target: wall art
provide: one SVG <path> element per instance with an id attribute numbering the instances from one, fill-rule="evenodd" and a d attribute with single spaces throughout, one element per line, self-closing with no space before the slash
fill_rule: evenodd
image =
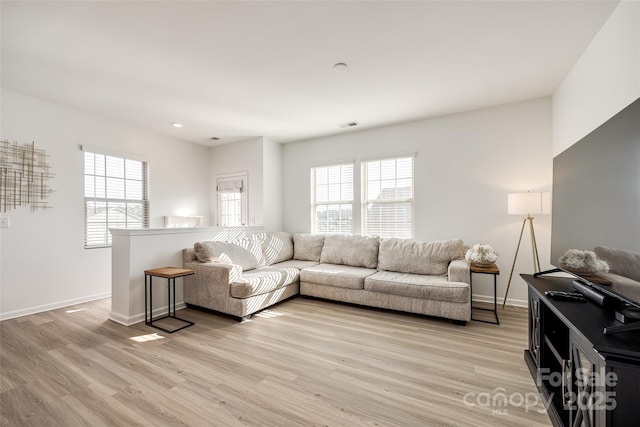
<path id="1" fill-rule="evenodd" d="M 0 139 L 0 212 L 6 212 L 21 206 L 30 207 L 32 211 L 50 208 L 47 199 L 53 191 L 48 183 L 54 176 L 47 161 L 49 156 L 45 153 L 44 149 L 36 148 L 35 143 L 27 144 L 21 144 Z"/>

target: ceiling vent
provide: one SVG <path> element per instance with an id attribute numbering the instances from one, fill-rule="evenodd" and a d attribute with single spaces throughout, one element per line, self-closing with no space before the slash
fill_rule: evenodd
<path id="1" fill-rule="evenodd" d="M 341 128 L 345 128 L 354 127 L 358 125 L 358 123 L 356 122 L 345 122 L 347 123 L 342 123 L 337 125 Z"/>

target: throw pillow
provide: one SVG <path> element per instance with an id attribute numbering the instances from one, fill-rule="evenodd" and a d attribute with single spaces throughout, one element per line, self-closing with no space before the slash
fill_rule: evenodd
<path id="1" fill-rule="evenodd" d="M 209 262 L 233 264 L 240 266 L 243 271 L 251 270 L 256 268 L 258 264 L 257 258 L 248 250 L 240 246 L 230 242 L 212 241 L 199 242 L 194 244 L 194 250 L 197 260 L 204 263 Z"/>
<path id="2" fill-rule="evenodd" d="M 255 258 L 257 263 L 257 267 L 261 267 L 266 265 L 265 259 L 263 255 L 262 247 L 258 235 L 251 235 L 244 238 L 233 241 L 232 243 L 241 247 L 249 251 Z"/>
<path id="3" fill-rule="evenodd" d="M 208 242 L 198 242 L 194 244 L 194 251 L 196 258 L 199 262 L 205 263 L 210 262 L 216 262 L 218 261 L 212 254 L 209 248 Z"/>

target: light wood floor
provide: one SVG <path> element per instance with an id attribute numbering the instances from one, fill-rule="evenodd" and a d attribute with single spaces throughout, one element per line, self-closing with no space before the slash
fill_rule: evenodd
<path id="1" fill-rule="evenodd" d="M 466 327 L 442 320 L 297 297 L 276 306 L 244 324 L 218 315 L 187 309 L 178 313 L 197 324 L 171 335 L 143 325 L 125 327 L 107 320 L 111 301 L 107 299 L 0 322 L 0 425 L 23 426 L 292 426 L 549 426 L 549 421 L 538 395 L 522 357 L 527 339 L 526 309 L 509 307 L 500 311 L 501 326 L 471 321 Z"/>

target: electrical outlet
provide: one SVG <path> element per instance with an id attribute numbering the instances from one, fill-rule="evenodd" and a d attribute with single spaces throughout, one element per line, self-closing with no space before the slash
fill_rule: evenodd
<path id="1" fill-rule="evenodd" d="M 9 228 L 10 226 L 10 218 L 8 217 L 0 217 L 0 228 Z"/>

